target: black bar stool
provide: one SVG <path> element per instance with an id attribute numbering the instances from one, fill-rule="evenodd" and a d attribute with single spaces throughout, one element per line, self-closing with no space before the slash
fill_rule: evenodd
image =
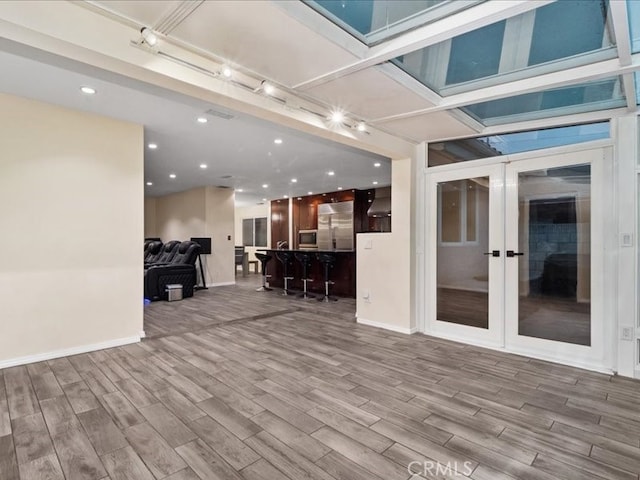
<path id="1" fill-rule="evenodd" d="M 337 298 L 331 297 L 329 295 L 329 285 L 336 283 L 329 280 L 329 274 L 330 270 L 334 267 L 336 260 L 336 256 L 331 253 L 318 253 L 317 256 L 318 260 L 323 266 L 324 276 L 325 290 L 325 294 L 323 298 L 318 299 L 319 301 L 328 302 L 333 301 L 337 301 Z"/>
<path id="2" fill-rule="evenodd" d="M 289 295 L 288 286 L 288 280 L 293 280 L 295 277 L 288 276 L 289 266 L 291 266 L 293 258 L 293 252 L 284 250 L 275 252 L 275 254 L 277 259 L 282 263 L 283 267 L 283 272 L 284 286 L 282 295 Z"/>
<path id="3" fill-rule="evenodd" d="M 310 268 L 312 257 L 312 253 L 302 252 L 296 252 L 295 257 L 302 266 L 303 272 L 302 276 L 303 286 L 303 291 L 299 296 L 304 299 L 315 298 L 315 295 L 309 294 L 307 292 L 307 282 L 314 281 L 308 277 L 308 272 Z"/>
<path id="4" fill-rule="evenodd" d="M 270 291 L 273 289 L 266 286 L 266 279 L 272 276 L 271 275 L 267 275 L 266 270 L 267 263 L 273 258 L 272 256 L 267 254 L 256 252 L 255 255 L 257 259 L 261 262 L 262 282 L 262 286 L 255 291 Z"/>

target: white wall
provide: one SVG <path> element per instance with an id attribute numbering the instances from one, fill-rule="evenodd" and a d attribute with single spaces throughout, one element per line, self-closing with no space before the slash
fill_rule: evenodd
<path id="1" fill-rule="evenodd" d="M 242 207 L 236 207 L 235 212 L 235 241 L 236 245 L 242 245 L 242 223 L 243 219 L 264 217 L 267 217 L 267 247 L 270 248 L 271 234 L 270 205 L 267 203 L 259 205 L 254 205 Z M 257 260 L 254 253 L 261 247 L 245 247 L 245 251 L 248 252 L 248 256 L 249 260 Z"/>
<path id="2" fill-rule="evenodd" d="M 412 255 L 411 241 L 412 235 L 412 202 L 413 182 L 411 173 L 413 158 L 392 161 L 392 233 L 362 233 L 357 235 L 356 245 L 357 255 L 357 315 L 359 323 L 382 327 L 406 333 L 412 333 L 416 330 L 412 301 L 413 282 L 411 261 Z"/>
<path id="3" fill-rule="evenodd" d="M 142 242 L 143 228 L 143 130 L 140 126 L 16 97 L 0 94 L 0 223 L 2 227 L 0 250 L 3 254 L 0 264 L 0 368 L 11 365 L 119 344 L 137 341 L 143 328 Z"/>
<path id="4" fill-rule="evenodd" d="M 212 241 L 212 255 L 201 255 L 207 284 L 211 286 L 235 283 L 233 250 L 234 242 L 234 193 L 232 189 L 213 187 L 201 187 L 165 196 L 145 199 L 145 214 L 151 216 L 154 210 L 153 206 L 155 202 L 155 219 L 145 218 L 145 225 L 155 225 L 155 235 L 151 235 L 151 230 L 145 231 L 145 236 L 158 236 L 165 242 L 172 240 L 188 240 L 192 237 L 210 237 Z"/>

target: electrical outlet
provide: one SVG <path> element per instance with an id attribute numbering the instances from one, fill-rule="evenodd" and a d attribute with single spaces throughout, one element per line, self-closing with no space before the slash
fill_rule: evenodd
<path id="1" fill-rule="evenodd" d="M 372 243 L 372 239 L 367 239 L 364 244 L 364 249 L 372 249 L 373 247 Z"/>
<path id="2" fill-rule="evenodd" d="M 634 331 L 633 327 L 621 327 L 621 340 L 628 341 L 632 341 L 633 339 L 633 335 Z"/>

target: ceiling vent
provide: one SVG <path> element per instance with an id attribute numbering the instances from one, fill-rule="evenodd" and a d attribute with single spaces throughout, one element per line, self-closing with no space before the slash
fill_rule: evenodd
<path id="1" fill-rule="evenodd" d="M 205 113 L 205 114 L 218 117 L 227 120 L 229 120 L 235 117 L 235 115 L 229 111 L 221 109 L 208 109 Z"/>

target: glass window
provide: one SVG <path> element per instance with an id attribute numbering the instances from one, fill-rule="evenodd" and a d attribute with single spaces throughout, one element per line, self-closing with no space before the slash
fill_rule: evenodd
<path id="1" fill-rule="evenodd" d="M 486 125 L 493 125 L 535 119 L 622 107 L 626 105 L 620 77 L 587 82 L 583 84 L 564 87 L 521 95 L 466 106 L 461 109 Z"/>
<path id="2" fill-rule="evenodd" d="M 632 52 L 636 53 L 640 52 L 640 2 L 636 0 L 627 1 L 628 12 L 628 16 L 632 47 Z"/>
<path id="3" fill-rule="evenodd" d="M 243 219 L 243 246 L 267 247 L 267 217 L 260 217 L 258 218 L 253 218 Z"/>
<path id="4" fill-rule="evenodd" d="M 517 153 L 610 138 L 609 121 L 595 123 L 566 126 L 544 129 L 448 141 L 428 144 L 428 163 L 429 167 Z"/>
<path id="5" fill-rule="evenodd" d="M 409 30 L 429 23 L 465 9 L 483 0 L 333 0 L 305 0 L 306 4 L 367 45 L 373 45 Z"/>
<path id="6" fill-rule="evenodd" d="M 438 184 L 439 192 L 440 242 L 444 244 L 460 244 L 475 243 L 477 239 L 477 201 L 478 189 L 472 180 L 458 180 Z"/>
<path id="7" fill-rule="evenodd" d="M 600 49 L 603 45 L 603 38 L 608 39 L 605 30 L 607 14 L 607 3 L 599 1 L 563 0 L 555 2 L 540 9 L 536 12 L 529 56 L 528 65 L 535 65 L 576 55 Z M 572 19 L 568 23 L 566 19 Z"/>
<path id="8" fill-rule="evenodd" d="M 451 50 L 446 79 L 446 85 L 455 84 L 486 77 L 498 73 L 500 64 L 501 48 L 503 35 L 506 21 L 502 21 L 489 26 L 454 38 L 451 42 Z"/>
<path id="9" fill-rule="evenodd" d="M 479 87 L 560 70 L 615 57 L 614 41 L 607 28 L 608 0 L 562 0 L 484 27 L 394 59 L 393 63 L 439 94 L 445 96 L 475 89 Z"/>

